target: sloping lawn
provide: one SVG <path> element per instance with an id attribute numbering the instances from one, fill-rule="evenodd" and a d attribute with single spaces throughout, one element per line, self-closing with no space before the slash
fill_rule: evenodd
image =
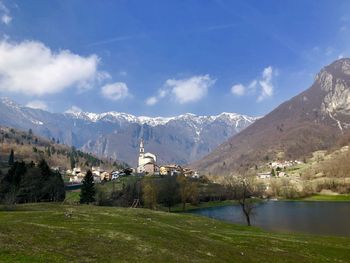
<path id="1" fill-rule="evenodd" d="M 14 211 L 0 211 L 0 262 L 126 262 L 275 262 L 350 262 L 350 239 L 338 237 L 323 237 L 303 235 L 295 235 L 266 232 L 256 228 L 235 225 L 203 217 L 187 214 L 157 212 L 144 209 L 118 208 L 90 206 L 75 206 L 56 204 L 32 204 L 28 205 L 18 205 Z"/>

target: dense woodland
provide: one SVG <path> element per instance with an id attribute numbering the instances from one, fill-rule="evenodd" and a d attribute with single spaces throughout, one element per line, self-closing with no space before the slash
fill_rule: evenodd
<path id="1" fill-rule="evenodd" d="M 45 160 L 40 161 L 38 165 L 35 165 L 34 162 L 29 163 L 21 162 L 13 162 L 13 153 L 11 153 L 9 160 L 10 167 L 6 174 L 0 174 L 0 202 L 9 205 L 17 203 L 42 202 L 63 201 L 65 198 L 65 192 L 64 183 L 61 174 L 57 171 L 52 171 Z"/>

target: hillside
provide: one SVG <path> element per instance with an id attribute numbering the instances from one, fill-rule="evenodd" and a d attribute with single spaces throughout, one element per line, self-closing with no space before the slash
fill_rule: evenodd
<path id="1" fill-rule="evenodd" d="M 74 160 L 75 165 L 80 167 L 101 166 L 107 168 L 111 168 L 115 166 L 123 165 L 119 162 L 115 162 L 111 160 L 98 158 L 95 156 L 75 149 L 59 143 L 53 139 L 49 140 L 35 135 L 30 131 L 26 132 L 11 128 L 5 127 L 0 127 L 0 143 L 1 147 L 0 156 L 0 162 L 7 164 L 11 149 L 15 150 L 14 151 L 15 160 L 28 162 L 33 161 L 37 164 L 41 159 L 45 159 L 51 167 L 58 167 L 62 169 L 71 169 L 71 161 Z"/>
<path id="2" fill-rule="evenodd" d="M 144 139 L 146 150 L 158 155 L 158 163 L 172 163 L 185 164 L 197 160 L 206 155 L 227 139 L 244 129 L 259 118 L 233 113 L 223 113 L 213 116 L 199 116 L 189 113 L 173 117 L 157 117 L 135 116 L 130 114 L 117 112 L 94 113 L 81 111 L 77 109 L 69 110 L 64 113 L 52 113 L 42 110 L 29 108 L 18 104 L 7 98 L 0 98 L 0 125 L 26 130 L 31 129 L 37 134 L 47 138 L 57 138 L 63 143 L 94 154 L 98 156 L 116 159 L 126 162 L 136 167 L 140 138 Z"/>
<path id="3" fill-rule="evenodd" d="M 9 262 L 122 262 L 126 261 L 131 262 L 348 262 L 350 253 L 350 239 L 338 237 L 325 237 L 276 233 L 266 232 L 253 227 L 239 226 L 203 217 L 186 214 L 178 214 L 152 211 L 143 209 L 111 208 L 91 206 L 70 206 L 54 204 L 17 205 L 17 211 L 0 211 L 0 262 Z"/>
<path id="4" fill-rule="evenodd" d="M 327 151 L 317 151 L 312 153 L 312 157 L 307 159 L 307 162 L 302 164 L 295 167 L 291 167 L 290 171 L 289 171 L 291 176 L 295 175 L 299 175 L 301 179 L 310 183 L 321 185 L 323 184 L 325 189 L 331 190 L 331 191 L 345 194 L 350 192 L 350 176 L 349 178 L 350 165 L 349 161 L 350 155 L 350 143 L 341 147 L 336 147 L 331 149 Z"/>
<path id="5" fill-rule="evenodd" d="M 317 75 L 315 81 L 311 87 L 305 91 L 280 105 L 276 109 L 221 145 L 206 157 L 193 164 L 194 167 L 209 174 L 226 174 L 250 168 L 257 164 L 275 159 L 277 155 L 282 159 L 289 160 L 301 159 L 306 156 L 310 156 L 312 152 L 319 150 L 325 150 L 334 146 L 343 136 L 347 134 L 350 121 L 350 59 L 340 59 L 321 70 Z"/>

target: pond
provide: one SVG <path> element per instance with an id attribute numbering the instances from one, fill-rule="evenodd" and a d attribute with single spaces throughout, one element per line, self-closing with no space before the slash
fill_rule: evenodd
<path id="1" fill-rule="evenodd" d="M 258 226 L 266 230 L 286 232 L 297 232 L 324 235 L 350 236 L 350 202 L 303 202 L 273 201 L 267 201 L 257 205 L 251 221 L 253 226 Z M 196 214 L 240 224 L 246 224 L 240 206 L 236 205 L 229 206 L 206 208 L 190 211 L 190 213 Z"/>

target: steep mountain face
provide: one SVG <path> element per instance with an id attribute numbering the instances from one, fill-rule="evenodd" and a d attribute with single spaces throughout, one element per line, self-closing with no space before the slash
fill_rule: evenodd
<path id="1" fill-rule="evenodd" d="M 151 118 L 143 116 L 137 117 L 126 113 L 108 112 L 99 114 L 76 111 L 68 111 L 63 114 L 53 113 L 21 106 L 6 98 L 1 98 L 0 103 L 0 124 L 25 130 L 31 129 L 36 133 L 49 138 L 54 137 L 64 143 L 101 156 L 121 160 L 135 166 L 137 161 L 139 141 L 144 138 L 146 150 L 157 154 L 159 163 L 175 163 L 184 164 L 197 160 L 207 154 L 221 143 L 253 123 L 258 118 L 232 113 L 225 113 L 215 116 L 197 116 L 189 113 L 175 117 L 164 118 L 160 117 Z"/>
<path id="2" fill-rule="evenodd" d="M 222 144 L 208 155 L 199 161 L 194 163 L 193 167 L 210 174 L 227 174 L 248 169 L 259 163 L 268 161 L 277 157 L 288 160 L 295 159 L 300 159 L 314 151 L 331 147 L 348 132 L 350 125 L 350 59 L 340 59 L 322 69 L 317 75 L 313 85 L 307 90 L 282 104 L 266 116 L 258 120 L 243 131 Z"/>

